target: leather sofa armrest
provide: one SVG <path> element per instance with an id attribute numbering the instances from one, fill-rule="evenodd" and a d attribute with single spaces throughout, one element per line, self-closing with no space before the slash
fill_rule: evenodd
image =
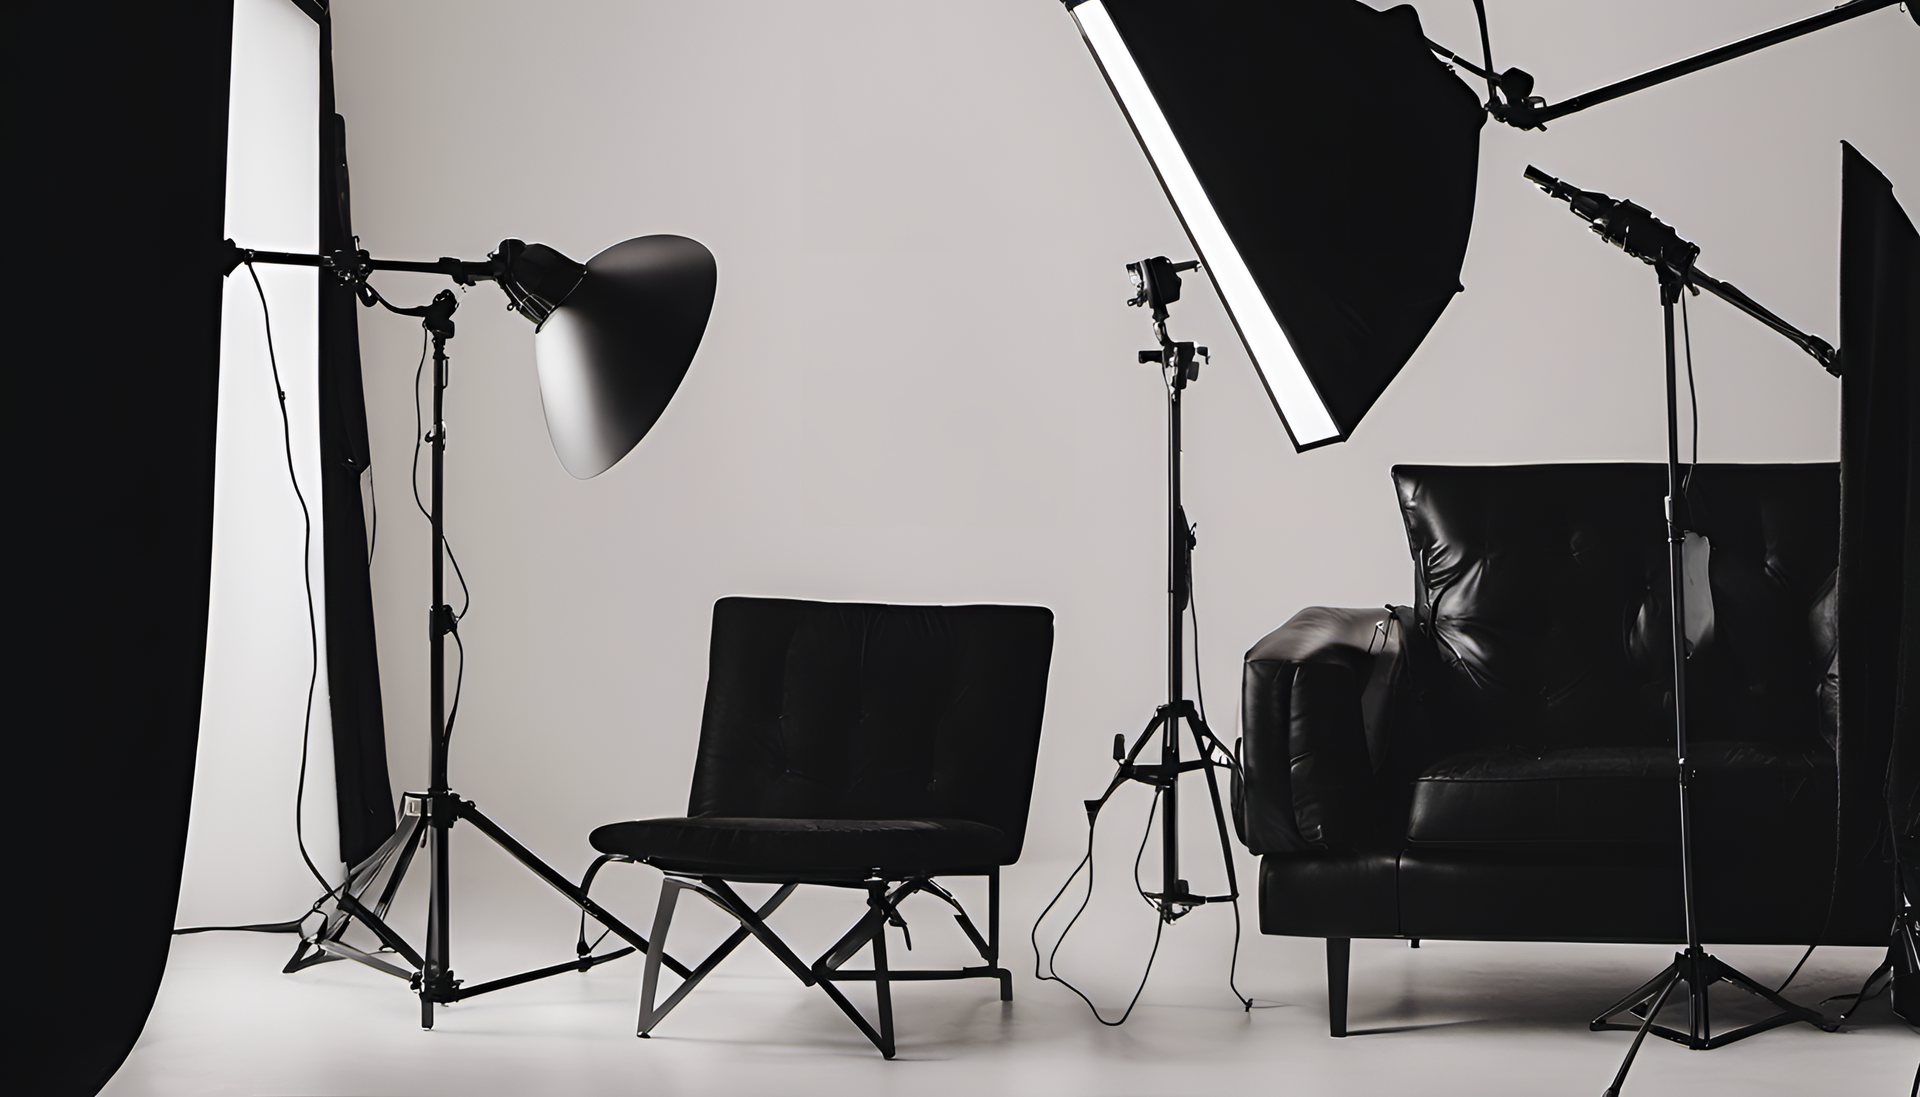
<path id="1" fill-rule="evenodd" d="M 1235 823 L 1243 843 L 1254 853 L 1307 852 L 1351 845 L 1371 824 L 1374 776 L 1385 756 L 1388 713 L 1394 675 L 1400 663 L 1402 622 L 1411 620 L 1410 611 L 1313 607 L 1303 610 L 1248 651 L 1243 667 L 1241 769 L 1234 786 Z"/>

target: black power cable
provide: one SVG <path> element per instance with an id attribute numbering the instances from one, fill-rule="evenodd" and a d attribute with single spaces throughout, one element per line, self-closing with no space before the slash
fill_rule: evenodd
<path id="1" fill-rule="evenodd" d="M 410 479 L 414 499 L 419 512 L 431 522 L 431 513 L 419 497 L 418 466 L 421 446 L 426 438 L 423 427 L 423 416 L 419 391 L 427 359 L 428 333 L 423 329 L 422 351 L 417 365 L 413 388 L 416 422 L 412 468 Z M 460 664 L 457 672 L 456 683 L 442 737 L 443 744 L 450 742 L 458 712 L 464 679 L 464 645 L 456 628 L 450 631 L 460 655 Z M 471 606 L 471 593 L 443 527 L 440 546 L 445 552 L 462 590 L 462 607 L 453 614 L 456 623 L 464 618 Z M 436 424 L 436 430 L 444 429 L 443 424 Z"/>
<path id="2" fill-rule="evenodd" d="M 1086 1004 L 1096 1021 L 1104 1026 L 1117 1027 L 1124 1024 L 1137 1004 L 1147 982 L 1163 935 L 1166 919 L 1156 916 L 1156 930 L 1153 945 L 1139 983 L 1126 1008 L 1116 1020 L 1109 1020 L 1102 1016 L 1087 994 L 1056 972 L 1055 959 L 1067 936 L 1089 904 L 1094 886 L 1094 867 L 1093 858 L 1096 820 L 1089 818 L 1087 852 L 1035 921 L 1030 932 L 1030 940 L 1035 956 L 1035 979 L 1058 982 Z M 1078 907 L 1047 954 L 1043 971 L 1037 935 L 1040 925 L 1064 895 L 1083 867 L 1087 872 L 1087 890 Z M 1139 866 L 1152 831 L 1155 813 L 1159 805 L 1162 789 L 1156 788 L 1147 815 L 1147 823 L 1134 863 L 1135 888 L 1145 896 L 1138 879 Z"/>
<path id="3" fill-rule="evenodd" d="M 1206 714 L 1200 642 L 1200 629 L 1197 618 L 1197 595 L 1194 588 L 1193 573 L 1190 567 L 1187 572 L 1188 608 L 1193 631 L 1194 675 L 1197 703 L 1202 723 L 1211 729 L 1211 723 Z M 1252 1009 L 1252 999 L 1238 990 L 1236 981 L 1238 953 L 1240 949 L 1243 931 L 1238 895 L 1230 903 L 1233 912 L 1235 931 L 1228 978 L 1230 990 L 1246 1011 Z M 1236 755 L 1228 754 L 1227 763 L 1234 774 L 1240 775 L 1240 764 Z"/>
<path id="4" fill-rule="evenodd" d="M 306 918 L 318 912 L 328 899 L 339 899 L 339 889 L 323 875 L 313 861 L 304 840 L 304 791 L 309 762 L 313 700 L 317 690 L 318 660 L 317 616 L 311 579 L 312 522 L 310 510 L 298 481 L 291 445 L 290 420 L 286 405 L 287 398 L 279 372 L 271 325 L 270 309 L 253 263 L 249 260 L 246 265 L 262 307 L 263 325 L 282 427 L 284 455 L 290 483 L 303 515 L 303 575 L 310 640 L 310 671 L 304 704 L 299 773 L 296 786 L 295 829 L 296 844 L 303 862 L 325 893 L 300 917 L 286 922 L 225 926 L 203 926 L 179 928 L 172 931 L 175 935 L 217 931 L 300 932 Z"/>

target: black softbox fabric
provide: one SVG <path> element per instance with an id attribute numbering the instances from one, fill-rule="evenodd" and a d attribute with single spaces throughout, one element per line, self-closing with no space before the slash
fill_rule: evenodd
<path id="1" fill-rule="evenodd" d="M 357 300 L 352 290 L 335 279 L 322 277 L 319 290 L 319 380 L 325 592 L 326 648 L 341 856 L 350 866 L 366 858 L 395 831 L 395 820 L 388 767 L 370 581 L 368 525 L 360 483 L 371 462 L 357 327 Z M 345 123 L 335 110 L 330 16 L 321 15 L 320 24 L 320 248 L 323 253 L 353 249 Z"/>
<path id="2" fill-rule="evenodd" d="M 1913 842 L 1920 829 L 1920 743 L 1915 742 L 1920 683 L 1920 333 L 1920 236 L 1894 197 L 1889 180 L 1851 145 L 1843 144 L 1843 210 L 1841 236 L 1842 502 L 1840 574 L 1841 856 L 1847 865 L 1887 854 L 1889 812 L 1910 886 L 1920 881 Z"/>
<path id="3" fill-rule="evenodd" d="M 18 1001 L 8 1090 L 21 1094 L 94 1094 L 120 1066 L 143 1028 L 165 968 L 181 874 L 200 712 L 211 565 L 221 272 L 231 2 L 186 4 L 34 4 L 19 9 L 10 79 L 16 94 L 11 145 L 15 193 L 10 278 L 30 307 L 14 310 L 10 351 L 11 477 L 9 594 L 20 609 L 10 616 L 10 872 L 17 939 L 11 986 Z"/>
<path id="4" fill-rule="evenodd" d="M 1486 116 L 1473 92 L 1429 50 L 1415 9 L 1404 4 L 1381 13 L 1355 0 L 1180 0 L 1106 0 L 1106 7 L 1214 207 L 1338 427 L 1340 441 L 1348 437 L 1432 328 L 1460 285 L 1475 197 L 1479 132 Z"/>

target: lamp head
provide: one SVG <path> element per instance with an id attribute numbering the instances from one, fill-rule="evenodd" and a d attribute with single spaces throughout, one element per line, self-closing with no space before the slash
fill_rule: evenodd
<path id="1" fill-rule="evenodd" d="M 494 279 L 509 298 L 509 308 L 519 312 L 535 324 L 537 332 L 556 308 L 560 307 L 582 280 L 587 268 L 544 244 L 528 245 L 517 239 L 507 239 L 488 257 L 495 270 Z"/>
<path id="2" fill-rule="evenodd" d="M 544 245 L 506 239 L 490 259 L 495 277 L 513 308 L 536 325 L 535 353 L 544 413 L 557 457 L 571 475 L 586 480 L 612 467 L 642 439 L 662 414 L 685 375 L 703 337 L 717 286 L 717 266 L 711 253 L 699 242 L 673 234 L 633 238 L 604 250 L 583 265 Z"/>

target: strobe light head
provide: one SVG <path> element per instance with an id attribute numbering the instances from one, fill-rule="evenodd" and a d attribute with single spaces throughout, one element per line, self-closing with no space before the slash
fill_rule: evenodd
<path id="1" fill-rule="evenodd" d="M 717 267 L 711 252 L 699 242 L 678 235 L 652 235 L 618 243 L 581 264 L 548 246 L 509 239 L 490 257 L 493 278 L 509 298 L 509 306 L 536 325 L 535 356 L 544 413 L 557 458 L 572 476 L 588 480 L 613 466 L 645 436 L 664 411 L 687 372 L 704 335 L 717 288 Z"/>
<path id="2" fill-rule="evenodd" d="M 1167 256 L 1157 256 L 1127 264 L 1127 269 L 1136 293 L 1127 303 L 1132 307 L 1150 306 L 1155 323 L 1163 321 L 1168 317 L 1168 306 L 1179 301 L 1181 289 L 1180 273 L 1197 269 L 1200 265 L 1197 259 L 1175 264 Z"/>

